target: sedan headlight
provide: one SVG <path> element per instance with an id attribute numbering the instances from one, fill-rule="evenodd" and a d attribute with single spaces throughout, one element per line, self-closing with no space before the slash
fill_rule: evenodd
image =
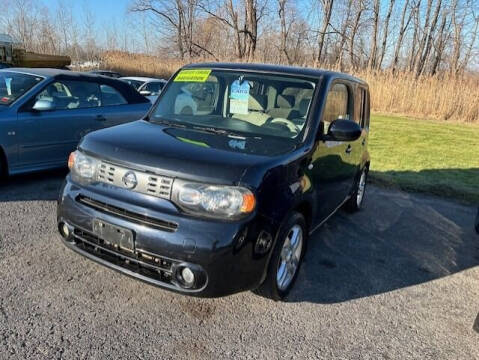
<path id="1" fill-rule="evenodd" d="M 68 162 L 68 166 L 71 172 L 73 180 L 82 183 L 90 183 L 96 180 L 99 162 L 98 160 L 83 153 L 79 151 L 74 151 L 76 152 L 71 153 Z"/>
<path id="2" fill-rule="evenodd" d="M 175 180 L 173 187 L 173 201 L 185 211 L 201 215 L 222 218 L 237 218 L 252 212 L 254 210 L 256 202 L 254 194 L 249 190 L 243 187 L 210 185 L 198 183 L 191 183 L 179 180 Z"/>

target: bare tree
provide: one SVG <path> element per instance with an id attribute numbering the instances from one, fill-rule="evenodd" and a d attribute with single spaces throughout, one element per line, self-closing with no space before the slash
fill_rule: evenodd
<path id="1" fill-rule="evenodd" d="M 151 13 L 157 17 L 162 25 L 170 29 L 175 35 L 175 41 L 180 58 L 184 59 L 187 54 L 191 58 L 194 54 L 194 44 L 193 40 L 194 24 L 196 20 L 197 0 L 136 0 L 131 8 L 131 12 L 144 12 Z"/>
<path id="2" fill-rule="evenodd" d="M 98 60 L 102 51 L 114 49 L 175 57 L 183 60 L 212 59 L 275 62 L 303 65 L 318 64 L 336 66 L 343 70 L 375 69 L 391 68 L 392 72 L 409 71 L 417 76 L 437 74 L 446 71 L 458 76 L 477 68 L 479 51 L 479 2 L 475 0 L 313 0 L 309 3 L 296 0 L 132 0 L 130 17 L 120 20 L 100 21 L 89 9 L 77 9 L 65 0 L 57 0 L 57 7 L 47 7 L 35 0 L 0 0 L 0 32 L 10 33 L 29 51 L 67 54 L 78 60 Z M 313 7 L 305 9 L 308 4 Z"/>
<path id="3" fill-rule="evenodd" d="M 443 10 L 441 20 L 441 25 L 439 26 L 438 35 L 434 44 L 434 59 L 431 66 L 430 74 L 435 75 L 440 64 L 442 60 L 443 55 L 447 36 L 446 31 L 447 19 L 448 11 Z"/>
<path id="4" fill-rule="evenodd" d="M 372 69 L 376 67 L 377 55 L 377 47 L 379 23 L 380 4 L 380 0 L 374 0 L 373 17 L 373 25 L 372 44 L 368 64 L 368 69 Z"/>
<path id="5" fill-rule="evenodd" d="M 286 21 L 286 5 L 289 0 L 278 0 L 278 14 L 280 21 L 281 33 L 280 38 L 281 36 L 280 45 L 280 51 L 282 55 L 286 60 L 288 64 L 291 64 L 291 59 L 288 52 L 287 45 L 289 30 L 290 26 L 287 26 Z"/>
<path id="6" fill-rule="evenodd" d="M 360 0 L 357 2 L 358 6 L 354 22 L 352 27 L 350 36 L 349 41 L 349 45 L 350 59 L 351 65 L 353 69 L 357 67 L 357 62 L 355 61 L 354 54 L 354 45 L 356 36 L 359 26 L 361 18 L 362 15 L 366 8 L 365 4 L 365 0 Z"/>
<path id="7" fill-rule="evenodd" d="M 318 35 L 318 52 L 316 60 L 318 64 L 321 63 L 321 59 L 322 57 L 326 34 L 329 24 L 330 26 L 330 21 L 333 9 L 334 0 L 320 0 L 322 8 L 322 13 L 323 13 L 320 31 Z"/>
<path id="8" fill-rule="evenodd" d="M 405 20 L 409 4 L 409 0 L 405 0 L 403 6 L 402 10 L 398 36 L 394 52 L 394 56 L 392 66 L 392 71 L 395 72 L 399 61 L 399 53 L 401 49 L 404 37 L 410 22 L 412 18 L 412 12 L 409 12 L 409 15 L 407 21 Z"/>
<path id="9" fill-rule="evenodd" d="M 381 68 L 384 58 L 386 51 L 387 41 L 389 33 L 389 24 L 393 9 L 395 2 L 395 0 L 389 0 L 389 4 L 388 11 L 386 16 L 384 25 L 382 42 L 381 49 L 381 53 L 377 64 L 377 68 Z"/>
<path id="10" fill-rule="evenodd" d="M 343 54 L 345 45 L 348 38 L 348 29 L 350 26 L 350 19 L 351 17 L 353 0 L 347 0 L 346 5 L 346 14 L 344 20 L 342 20 L 342 24 L 341 28 L 339 32 L 340 39 L 338 45 L 336 49 L 336 53 L 334 63 L 338 65 L 341 71 L 343 70 Z"/>
<path id="11" fill-rule="evenodd" d="M 432 18 L 431 25 L 427 29 L 427 34 L 425 38 L 424 43 L 421 48 L 421 52 L 418 53 L 419 57 L 416 67 L 415 72 L 417 77 L 421 75 L 431 50 L 434 33 L 435 33 L 438 20 L 441 9 L 442 4 L 442 0 L 437 0 L 435 10 Z"/>

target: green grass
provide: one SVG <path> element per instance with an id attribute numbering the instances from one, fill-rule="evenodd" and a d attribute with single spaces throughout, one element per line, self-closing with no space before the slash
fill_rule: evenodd
<path id="1" fill-rule="evenodd" d="M 456 199 L 462 202 L 474 204 L 479 203 L 479 125 L 451 124 L 444 122 L 376 115 L 371 118 L 369 150 L 371 155 L 370 179 L 373 183 L 396 187 L 408 191 L 423 192 Z"/>

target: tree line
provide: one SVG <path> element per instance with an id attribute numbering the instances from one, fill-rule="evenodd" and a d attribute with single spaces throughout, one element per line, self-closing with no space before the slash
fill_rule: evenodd
<path id="1" fill-rule="evenodd" d="M 59 0 L 54 11 L 33 0 L 0 0 L 4 12 L 0 16 L 0 31 L 12 33 L 28 50 L 67 54 L 78 60 L 98 58 L 104 50 L 138 51 L 163 57 L 179 58 L 183 61 L 194 61 L 198 59 L 253 61 L 329 67 L 341 70 L 383 70 L 410 72 L 418 76 L 448 72 L 461 75 L 466 71 L 476 71 L 479 65 L 477 58 L 479 54 L 479 2 L 475 0 L 131 0 L 126 25 L 113 18 L 107 23 L 98 24 L 97 18 L 86 8 L 80 18 L 65 1 Z"/>
<path id="2" fill-rule="evenodd" d="M 324 65 L 341 69 L 388 69 L 414 72 L 417 76 L 445 71 L 461 73 L 478 65 L 474 62 L 479 51 L 478 29 L 479 25 L 479 2 L 472 0 L 268 0 L 134 0 L 131 7 L 132 12 L 145 13 L 169 42 L 170 46 L 182 60 L 208 55 L 218 59 L 232 58 L 249 61 L 260 61 L 319 66 Z"/>

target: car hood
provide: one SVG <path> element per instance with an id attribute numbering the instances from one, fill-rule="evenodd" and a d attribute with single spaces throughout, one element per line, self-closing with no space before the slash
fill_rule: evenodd
<path id="1" fill-rule="evenodd" d="M 134 122 L 90 133 L 82 141 L 79 148 L 83 151 L 106 161 L 136 169 L 150 171 L 162 175 L 212 183 L 233 184 L 239 184 L 248 168 L 255 168 L 255 173 L 260 168 L 268 169 L 286 152 L 290 151 L 292 146 L 286 142 L 275 139 L 245 138 L 222 135 L 196 130 L 170 127 L 141 120 Z M 248 184 L 254 187 L 258 184 Z"/>

